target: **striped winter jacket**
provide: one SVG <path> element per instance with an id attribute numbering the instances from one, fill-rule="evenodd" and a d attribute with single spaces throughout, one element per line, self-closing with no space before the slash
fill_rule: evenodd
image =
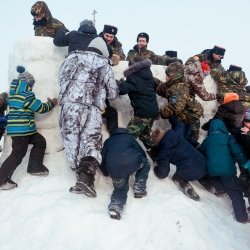
<path id="1" fill-rule="evenodd" d="M 9 109 L 7 125 L 7 135 L 12 136 L 26 136 L 31 135 L 37 132 L 35 123 L 34 118 L 35 113 L 40 113 L 40 114 L 48 112 L 54 107 L 53 103 L 51 102 L 42 103 L 41 101 L 35 98 L 35 94 L 32 91 L 31 87 L 28 86 L 25 81 L 21 80 L 14 79 L 11 84 L 10 89 L 8 101 Z"/>

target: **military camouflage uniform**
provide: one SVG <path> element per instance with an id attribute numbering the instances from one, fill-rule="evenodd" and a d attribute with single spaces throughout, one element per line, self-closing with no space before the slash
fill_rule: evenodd
<path id="1" fill-rule="evenodd" d="M 112 49 L 113 54 L 115 54 L 119 56 L 119 61 L 125 61 L 126 57 L 125 55 L 122 47 L 122 43 L 117 40 L 119 39 L 115 36 L 114 35 L 114 40 L 110 43 L 112 44 L 109 44 Z M 105 40 L 103 36 L 103 32 L 102 32 L 98 35 L 101 37 Z"/>
<path id="2" fill-rule="evenodd" d="M 167 55 L 161 56 L 157 55 L 153 52 L 149 50 L 147 50 L 147 46 L 142 47 L 139 52 L 139 49 L 138 44 L 136 44 L 133 48 L 133 50 L 130 50 L 128 53 L 126 60 L 128 61 L 136 56 L 139 56 L 145 59 L 150 59 L 152 62 L 152 64 L 161 65 L 168 65 L 174 62 L 178 62 L 182 63 L 182 60 L 179 59 L 175 57 L 165 56 Z"/>
<path id="3" fill-rule="evenodd" d="M 34 23 L 35 36 L 41 36 L 50 37 L 54 38 L 56 33 L 59 28 L 64 27 L 64 24 L 58 20 L 52 17 L 51 13 L 46 3 L 42 1 L 38 1 L 32 6 L 31 11 L 31 15 L 32 13 L 33 17 L 35 12 L 35 15 L 43 15 L 43 17 L 47 20 L 47 24 L 44 25 L 40 24 L 41 25 L 37 24 L 36 23 L 35 19 L 33 25 Z"/>
<path id="4" fill-rule="evenodd" d="M 161 117 L 165 119 L 169 119 L 171 117 L 176 117 L 183 121 L 186 125 L 191 126 L 191 132 L 190 137 L 198 141 L 200 123 L 199 119 L 203 114 L 203 108 L 199 102 L 192 96 L 190 95 L 189 90 L 185 83 L 183 83 L 184 77 L 184 72 L 183 65 L 179 63 L 173 63 L 168 66 L 166 70 L 166 74 L 170 77 L 170 81 L 167 83 L 163 83 L 158 80 L 157 94 L 168 99 L 168 106 L 160 108 Z"/>
<path id="5" fill-rule="evenodd" d="M 4 93 L 0 94 L 0 116 L 4 116 L 5 114 L 5 112 L 7 108 L 7 93 L 3 92 Z M 5 129 L 5 127 L 4 126 L 0 126 L 0 141 L 4 133 Z"/>
<path id="6" fill-rule="evenodd" d="M 219 78 L 222 76 L 224 76 L 225 70 L 222 66 L 221 64 L 221 60 L 217 61 L 213 61 L 209 59 L 209 51 L 211 50 L 206 50 L 199 54 L 195 55 L 194 57 L 190 57 L 186 62 L 185 65 L 188 65 L 193 63 L 197 61 L 201 62 L 206 61 L 210 67 L 211 71 L 210 72 L 211 78 L 212 76 L 215 80 L 219 81 Z"/>
<path id="7" fill-rule="evenodd" d="M 184 81 L 187 86 L 188 86 L 191 97 L 192 95 L 194 98 L 196 93 L 203 101 L 208 101 L 217 99 L 216 98 L 216 94 L 207 92 L 205 87 L 203 83 L 204 76 L 203 75 L 202 69 L 199 61 L 197 61 L 191 64 L 185 65 L 184 66 Z"/>
<path id="8" fill-rule="evenodd" d="M 222 75 L 220 78 L 219 85 L 219 89 L 220 95 L 224 96 L 227 93 L 236 93 L 239 95 L 239 99 L 245 107 L 249 107 L 250 105 L 250 93 L 247 93 L 245 86 L 247 85 L 248 81 L 247 79 L 244 71 L 226 71 L 224 75 L 226 75 L 223 77 Z"/>

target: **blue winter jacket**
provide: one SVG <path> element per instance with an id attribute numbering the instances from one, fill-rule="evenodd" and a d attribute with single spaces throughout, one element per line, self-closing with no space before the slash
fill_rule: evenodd
<path id="1" fill-rule="evenodd" d="M 220 119 L 216 119 L 211 121 L 208 132 L 208 137 L 203 141 L 199 150 L 205 153 L 208 170 L 208 174 L 214 176 L 236 176 L 236 168 L 235 163 L 233 157 L 237 160 L 238 163 L 242 165 L 247 162 L 247 158 L 243 150 L 239 144 L 238 144 L 233 136 L 229 134 L 227 129 L 224 123 Z"/>
<path id="2" fill-rule="evenodd" d="M 102 163 L 100 167 L 101 170 L 106 177 L 109 173 L 111 178 L 117 178 L 122 179 L 135 172 L 139 167 L 142 162 L 142 157 L 147 157 L 144 151 L 135 139 L 129 134 L 127 129 L 123 128 L 117 128 L 112 132 L 110 137 L 104 143 L 102 151 Z"/>
<path id="3" fill-rule="evenodd" d="M 39 114 L 45 113 L 53 109 L 53 103 L 49 101 L 50 102 L 43 103 L 39 100 L 35 98 L 35 94 L 31 90 L 31 88 L 27 85 L 25 81 L 19 80 L 14 79 L 11 84 L 10 89 L 8 101 L 9 109 L 7 124 L 7 135 L 12 136 L 26 136 L 31 135 L 37 132 L 35 123 L 34 118 L 35 113 L 41 113 Z"/>
<path id="4" fill-rule="evenodd" d="M 198 151 L 184 138 L 185 132 L 185 125 L 180 119 L 173 118 L 169 120 L 172 125 L 173 130 L 168 130 L 165 134 L 161 140 L 158 145 L 158 165 L 154 169 L 156 176 L 160 178 L 165 178 L 168 176 L 170 169 L 170 163 L 176 165 L 176 173 L 184 180 L 191 181 L 199 179 L 206 174 L 206 164 L 205 157 Z"/>

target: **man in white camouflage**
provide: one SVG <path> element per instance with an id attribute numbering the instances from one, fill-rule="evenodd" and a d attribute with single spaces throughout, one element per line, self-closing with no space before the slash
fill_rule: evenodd
<path id="1" fill-rule="evenodd" d="M 94 178 L 96 170 L 101 162 L 102 136 L 102 111 L 104 108 L 106 99 L 112 100 L 116 98 L 118 94 L 118 89 L 110 63 L 108 50 L 106 44 L 101 37 L 93 39 L 85 51 L 74 51 L 69 54 L 60 68 L 58 78 L 59 84 L 61 88 L 58 101 L 61 107 L 61 111 L 59 119 L 59 124 L 64 144 L 67 157 L 71 168 L 77 173 L 78 179 L 75 186 L 69 189 L 70 192 L 84 194 L 90 197 L 96 197 L 96 193 L 94 187 Z"/>

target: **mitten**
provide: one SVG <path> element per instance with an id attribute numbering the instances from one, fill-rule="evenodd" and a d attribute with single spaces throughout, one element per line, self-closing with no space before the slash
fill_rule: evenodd
<path id="1" fill-rule="evenodd" d="M 118 66 L 119 60 L 120 59 L 118 55 L 114 54 L 113 54 L 111 58 L 111 59 L 116 67 L 117 64 Z"/>
<path id="2" fill-rule="evenodd" d="M 56 106 L 58 102 L 57 98 L 52 98 L 52 99 L 48 97 L 47 100 L 53 103 L 54 106 Z"/>

